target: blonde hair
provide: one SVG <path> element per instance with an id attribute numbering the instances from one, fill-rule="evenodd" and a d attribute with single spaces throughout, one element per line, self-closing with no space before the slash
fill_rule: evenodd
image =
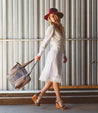
<path id="1" fill-rule="evenodd" d="M 48 18 L 48 20 L 52 26 L 53 24 L 63 35 L 63 27 L 61 23 L 61 21 L 59 17 L 59 15 L 58 17 L 55 13 L 54 16 L 54 18 L 55 22 L 52 21 L 49 15 Z"/>

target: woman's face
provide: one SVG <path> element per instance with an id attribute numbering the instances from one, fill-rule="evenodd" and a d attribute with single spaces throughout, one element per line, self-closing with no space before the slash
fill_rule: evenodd
<path id="1" fill-rule="evenodd" d="M 49 16 L 52 22 L 55 22 L 55 14 L 50 14 L 50 16 Z"/>

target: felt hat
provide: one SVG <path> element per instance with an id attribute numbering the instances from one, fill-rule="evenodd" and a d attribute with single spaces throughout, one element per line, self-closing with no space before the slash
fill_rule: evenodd
<path id="1" fill-rule="evenodd" d="M 51 8 L 50 7 L 49 12 L 48 14 L 44 16 L 44 19 L 48 20 L 48 16 L 51 14 L 55 14 L 59 17 L 62 18 L 63 17 L 63 13 L 61 12 L 57 12 L 59 11 L 55 8 Z"/>

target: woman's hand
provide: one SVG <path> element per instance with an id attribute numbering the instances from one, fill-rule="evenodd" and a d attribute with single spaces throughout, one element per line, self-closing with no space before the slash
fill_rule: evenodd
<path id="1" fill-rule="evenodd" d="M 67 61 L 66 55 L 65 57 L 64 55 L 64 59 L 63 63 L 66 63 Z"/>
<path id="2" fill-rule="evenodd" d="M 38 62 L 39 61 L 41 56 L 37 55 L 35 58 L 36 61 Z"/>

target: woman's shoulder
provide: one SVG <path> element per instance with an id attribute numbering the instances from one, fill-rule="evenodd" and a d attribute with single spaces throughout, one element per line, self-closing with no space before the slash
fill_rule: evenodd
<path id="1" fill-rule="evenodd" d="M 47 29 L 54 29 L 56 27 L 53 25 L 49 25 Z"/>
<path id="2" fill-rule="evenodd" d="M 49 32 L 55 31 L 53 30 L 55 29 L 54 25 L 49 25 L 47 28 L 46 33 Z"/>

